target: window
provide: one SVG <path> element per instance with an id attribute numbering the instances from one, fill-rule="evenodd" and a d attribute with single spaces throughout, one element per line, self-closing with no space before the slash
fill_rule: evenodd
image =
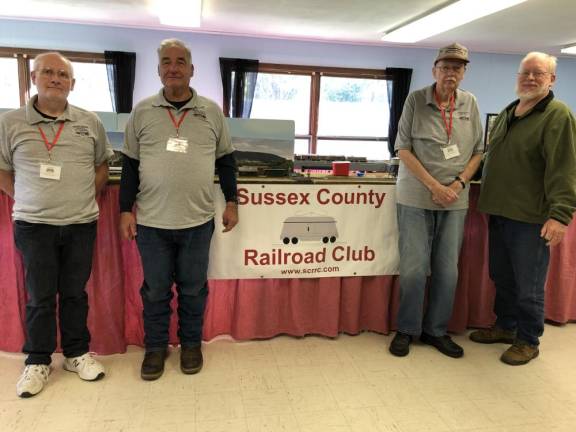
<path id="1" fill-rule="evenodd" d="M 20 101 L 18 79 L 18 61 L 14 58 L 8 58 L 0 57 L 0 108 L 16 108 L 20 106 Z"/>
<path id="2" fill-rule="evenodd" d="M 108 81 L 104 55 L 100 53 L 82 53 L 61 51 L 61 53 L 71 61 L 74 69 L 74 75 L 76 82 L 75 87 L 68 97 L 70 103 L 92 111 L 112 111 L 112 103 L 108 85 Z M 0 108 L 14 108 L 24 105 L 31 95 L 36 94 L 36 88 L 31 82 L 29 77 L 34 57 L 45 51 L 41 50 L 10 48 L 0 48 Z"/>
<path id="3" fill-rule="evenodd" d="M 308 136 L 309 132 L 310 104 L 311 77 L 303 75 L 273 74 L 259 72 L 251 112 L 251 118 L 268 119 L 295 120 L 295 134 L 301 137 Z M 296 139 L 295 152 L 299 154 L 308 153 L 308 139 Z"/>
<path id="4" fill-rule="evenodd" d="M 369 160 L 384 160 L 390 157 L 387 145 L 389 114 L 387 77 L 385 71 L 375 70 L 327 68 L 265 64 L 260 63 L 250 118 L 277 119 L 289 119 L 295 121 L 295 153 L 356 157 L 364 157 Z"/>

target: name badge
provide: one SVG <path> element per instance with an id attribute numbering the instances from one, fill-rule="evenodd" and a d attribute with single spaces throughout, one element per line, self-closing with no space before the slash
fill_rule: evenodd
<path id="1" fill-rule="evenodd" d="M 170 137 L 167 142 L 166 150 L 172 152 L 183 153 L 187 153 L 188 147 L 188 141 L 186 138 L 174 137 Z"/>
<path id="2" fill-rule="evenodd" d="M 45 163 L 40 163 L 40 170 L 39 174 L 41 178 L 60 181 L 61 177 L 62 166 L 57 164 L 53 162 L 49 162 Z"/>
<path id="3" fill-rule="evenodd" d="M 447 160 L 451 159 L 460 155 L 460 153 L 457 145 L 453 144 L 442 148 L 443 153 L 446 160 Z"/>

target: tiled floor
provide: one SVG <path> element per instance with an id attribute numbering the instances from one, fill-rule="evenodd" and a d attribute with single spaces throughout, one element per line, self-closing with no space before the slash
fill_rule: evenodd
<path id="1" fill-rule="evenodd" d="M 505 345 L 480 345 L 470 342 L 464 334 L 454 338 L 466 348 L 464 359 L 452 359 L 442 355 L 429 346 L 415 344 L 407 358 L 395 358 L 386 351 L 392 337 L 369 333 L 353 336 L 342 335 L 338 339 L 277 337 L 271 340 L 238 343 L 227 340 L 217 340 L 204 346 L 205 366 L 201 374 L 190 376 L 181 375 L 178 365 L 178 351 L 174 349 L 162 378 L 155 382 L 144 382 L 138 377 L 142 350 L 132 346 L 126 354 L 100 357 L 107 369 L 106 379 L 93 383 L 82 382 L 76 375 L 62 370 L 62 356 L 56 355 L 49 383 L 42 393 L 31 399 L 19 399 L 15 393 L 15 383 L 22 368 L 23 355 L 0 353 L 0 432 L 26 431 L 139 432 L 153 431 L 188 432 L 272 432 L 276 431 L 299 432 L 409 432 L 444 431 L 505 432 L 576 432 L 576 324 L 561 327 L 547 326 L 542 342 L 540 357 L 526 366 L 511 367 L 498 362 Z"/>

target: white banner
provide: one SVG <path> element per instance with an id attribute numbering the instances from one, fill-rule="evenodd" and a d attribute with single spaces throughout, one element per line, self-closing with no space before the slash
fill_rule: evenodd
<path id="1" fill-rule="evenodd" d="M 398 273 L 398 260 L 396 211 L 393 185 L 350 184 L 346 185 L 240 184 L 238 190 L 240 223 L 230 232 L 222 233 L 221 219 L 223 200 L 218 200 L 215 234 L 212 242 L 208 278 L 213 279 L 276 278 L 294 278 L 387 275 Z"/>

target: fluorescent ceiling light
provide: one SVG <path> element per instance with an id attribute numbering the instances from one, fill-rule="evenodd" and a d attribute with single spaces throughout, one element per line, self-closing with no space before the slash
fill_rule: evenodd
<path id="1" fill-rule="evenodd" d="M 561 48 L 561 52 L 565 54 L 569 54 L 576 55 L 576 44 L 573 45 L 569 46 L 568 46 L 562 49 Z"/>
<path id="2" fill-rule="evenodd" d="M 201 23 L 202 9 L 202 0 L 155 0 L 152 7 L 155 14 L 159 17 L 160 23 L 168 26 L 192 28 L 196 27 L 200 27 Z"/>
<path id="3" fill-rule="evenodd" d="M 382 37 L 382 41 L 404 43 L 414 43 L 483 17 L 524 2 L 525 0 L 460 0 L 426 16 L 390 32 Z"/>

